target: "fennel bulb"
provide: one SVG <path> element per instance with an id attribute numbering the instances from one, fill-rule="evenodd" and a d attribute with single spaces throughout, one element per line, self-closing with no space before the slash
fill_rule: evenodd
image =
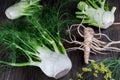
<path id="1" fill-rule="evenodd" d="M 52 51 L 47 48 L 45 48 L 40 46 L 38 47 L 38 51 L 39 53 L 37 54 L 31 53 L 30 55 L 26 55 L 29 57 L 29 62 L 19 63 L 14 62 L 13 64 L 13 62 L 9 63 L 11 62 L 0 61 L 0 63 L 9 65 L 14 66 L 35 66 L 40 68 L 43 72 L 43 73 L 49 77 L 52 77 L 56 79 L 60 78 L 64 76 L 71 70 L 72 64 L 68 56 L 66 55 L 68 54 L 55 53 L 57 52 Z M 39 60 L 41 61 L 36 61 L 32 60 L 32 59 L 31 55 L 34 56 L 32 55 L 36 56 L 34 58 Z"/>
<path id="2" fill-rule="evenodd" d="M 14 5 L 11 6 L 6 9 L 5 13 L 8 19 L 9 19 L 13 20 L 18 18 L 22 16 L 27 16 L 25 15 L 29 16 L 33 15 L 35 11 L 41 9 L 42 7 L 42 6 L 38 4 L 40 0 L 23 0 L 19 1 L 19 2 L 14 4 Z"/>
<path id="3" fill-rule="evenodd" d="M 50 49 L 45 49 L 41 47 L 38 47 L 38 52 L 39 52 L 42 54 L 37 55 L 40 57 L 41 61 L 41 63 L 34 65 L 34 66 L 38 65 L 37 66 L 41 68 L 41 69 L 47 76 L 56 78 L 57 79 L 62 77 L 67 74 L 70 70 L 72 66 L 71 62 L 68 56 L 66 55 L 68 54 L 63 54 L 54 52 L 49 50 Z M 42 51 L 43 53 L 41 53 Z"/>
<path id="4" fill-rule="evenodd" d="M 19 44 L 17 43 L 12 41 L 8 41 L 8 43 L 6 39 L 5 42 L 6 40 L 5 44 L 10 45 L 11 45 L 11 48 L 15 48 L 15 49 L 20 51 L 19 53 L 24 55 L 22 56 L 26 56 L 27 61 L 25 62 L 8 62 L 0 60 L 0 63 L 9 65 L 14 66 L 34 66 L 38 67 L 42 70 L 44 74 L 50 77 L 56 78 L 56 79 L 60 78 L 64 76 L 71 70 L 72 66 L 71 60 L 69 58 L 67 54 L 68 53 L 61 53 L 54 42 L 52 43 L 54 43 L 53 46 L 54 50 L 51 50 L 44 45 L 39 46 L 38 42 L 37 44 L 36 41 L 32 40 L 31 39 L 29 43 L 27 40 L 27 38 L 30 39 L 30 37 L 25 35 L 29 35 L 28 34 L 24 34 L 23 32 L 23 34 L 15 36 L 14 37 L 14 39 L 18 39 L 18 41 L 16 42 L 20 42 Z M 24 41 L 23 38 L 20 38 L 24 35 L 25 36 L 27 37 Z M 18 33 L 16 31 L 16 34 L 15 35 Z M 6 33 L 9 35 L 11 34 Z M 17 52 L 16 54 L 18 55 Z M 12 34 L 14 35 L 14 33 Z M 20 44 L 22 45 L 19 45 Z"/>
<path id="5" fill-rule="evenodd" d="M 108 6 L 106 10 L 105 4 L 105 0 L 101 1 L 102 0 L 93 1 L 95 0 L 88 0 L 88 2 L 86 2 L 80 1 L 77 6 L 77 8 L 81 11 L 76 12 L 76 17 L 82 19 L 83 19 L 83 23 L 89 23 L 87 24 L 91 25 L 101 28 L 105 29 L 112 25 L 114 22 L 114 13 L 116 9 L 116 7 L 113 7 L 111 11 L 108 10 Z M 98 2 L 99 4 L 100 5 L 97 4 Z"/>

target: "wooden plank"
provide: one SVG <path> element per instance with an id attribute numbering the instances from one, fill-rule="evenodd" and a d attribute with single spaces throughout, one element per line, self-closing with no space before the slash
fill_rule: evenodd
<path id="1" fill-rule="evenodd" d="M 33 66 L 29 67 L 17 67 L 13 68 L 9 71 L 1 73 L 0 74 L 0 80 L 55 80 L 55 79 L 47 77 L 39 68 L 35 67 L 31 67 Z M 83 52 L 81 51 L 73 51 L 69 53 L 68 54 L 73 64 L 73 66 L 71 70 L 67 75 L 60 79 L 58 80 L 69 80 L 69 78 L 74 78 L 72 79 L 76 80 L 76 72 L 80 72 L 82 66 L 86 66 L 85 65 L 83 61 Z M 111 39 L 116 40 L 120 40 L 120 25 L 112 25 L 109 29 L 105 30 L 102 30 L 102 33 L 104 33 L 108 35 Z M 6 19 L 5 15 L 4 14 L 5 9 L 9 6 L 15 2 L 15 0 L 1 0 L 0 3 L 0 21 L 2 21 Z M 120 0 L 109 0 L 112 6 L 113 5 L 117 7 L 117 9 L 115 13 L 115 22 L 120 22 Z M 106 55 L 101 55 L 99 54 L 95 55 L 91 55 L 91 58 L 94 59 L 101 59 L 109 57 L 116 57 L 120 56 L 120 54 L 119 53 L 115 53 L 111 52 L 110 54 Z M 97 28 L 93 28 L 96 30 L 97 32 Z M 120 47 L 119 44 L 118 47 Z M 103 40 L 105 40 L 104 38 Z M 66 46 L 68 46 L 67 44 Z M 100 78 L 98 79 L 100 80 Z"/>

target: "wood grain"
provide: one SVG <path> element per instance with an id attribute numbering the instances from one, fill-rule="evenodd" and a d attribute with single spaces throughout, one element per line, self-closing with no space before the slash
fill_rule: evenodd
<path id="1" fill-rule="evenodd" d="M 55 80 L 55 79 L 47 77 L 38 67 L 30 66 L 28 67 L 15 67 L 8 71 L 1 73 L 0 74 L 0 80 Z M 57 80 L 69 80 L 69 78 L 74 78 L 72 79 L 76 80 L 76 72 L 80 72 L 81 71 L 81 67 L 85 66 L 84 62 L 83 61 L 83 52 L 81 51 L 73 51 L 69 53 L 68 54 L 71 60 L 73 65 L 71 70 L 67 75 L 60 79 Z M 120 25 L 112 25 L 111 27 L 106 30 L 102 30 L 102 33 L 104 33 L 108 35 L 111 39 L 116 40 L 120 40 Z M 7 20 L 6 16 L 5 16 L 4 12 L 6 8 L 16 2 L 14 1 L 16 0 L 0 0 L 0 22 Z M 115 22 L 120 22 L 120 0 L 109 0 L 111 6 L 112 5 L 113 5 L 117 7 L 117 9 L 115 13 Z M 120 55 L 119 53 L 116 53 L 110 52 L 110 54 L 104 55 L 96 54 L 98 55 L 91 55 L 90 59 L 91 58 L 96 60 L 97 59 L 102 59 L 110 57 L 119 57 Z M 65 47 L 69 47 L 71 45 L 65 44 Z M 98 79 L 94 79 L 97 80 L 104 80 L 100 78 Z M 93 28 L 97 31 L 99 29 Z M 119 47 L 120 47 L 120 45 L 116 45 Z M 103 40 L 105 40 L 104 37 Z"/>

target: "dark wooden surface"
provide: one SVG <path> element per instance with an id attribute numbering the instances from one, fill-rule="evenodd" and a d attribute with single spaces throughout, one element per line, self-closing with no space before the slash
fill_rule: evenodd
<path id="1" fill-rule="evenodd" d="M 36 67 L 31 66 L 29 67 L 15 67 L 11 69 L 8 71 L 0 73 L 0 80 L 55 80 L 55 79 L 47 77 L 40 69 Z M 71 60 L 73 65 L 71 70 L 67 75 L 60 79 L 57 80 L 69 80 L 69 78 L 74 78 L 72 79 L 76 80 L 75 76 L 76 74 L 76 72 L 80 72 L 81 68 L 81 67 L 85 66 L 84 62 L 83 61 L 83 52 L 79 51 L 73 51 L 69 53 L 68 54 Z M 120 40 L 120 25 L 112 25 L 111 27 L 106 30 L 102 30 L 102 33 L 104 33 L 108 35 L 112 40 Z M 5 9 L 9 6 L 13 4 L 16 0 L 0 0 L 0 22 L 3 21 L 7 20 L 6 16 L 4 14 Z M 113 5 L 117 7 L 117 9 L 115 13 L 115 22 L 120 22 L 120 0 L 109 0 L 111 6 L 112 5 Z M 101 55 L 99 54 L 95 55 L 91 55 L 90 59 L 91 58 L 96 59 L 102 59 L 110 57 L 119 57 L 120 55 L 120 53 L 116 53 L 110 52 L 109 54 L 105 55 Z M 71 45 L 65 44 L 65 47 L 69 47 Z M 97 79 L 94 80 L 103 80 L 99 78 Z M 120 45 L 116 45 L 119 47 L 120 47 Z M 95 30 L 99 30 L 97 29 L 95 28 Z M 101 40 L 105 40 L 104 38 Z"/>

